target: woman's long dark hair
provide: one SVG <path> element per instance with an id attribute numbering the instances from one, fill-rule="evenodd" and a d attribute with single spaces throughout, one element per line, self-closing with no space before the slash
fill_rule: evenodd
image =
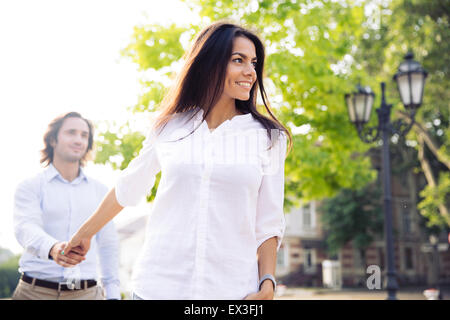
<path id="1" fill-rule="evenodd" d="M 173 114 L 180 113 L 199 107 L 205 111 L 201 120 L 205 120 L 212 108 L 219 100 L 223 91 L 227 67 L 232 53 L 233 40 L 237 37 L 244 37 L 253 42 L 256 50 L 257 61 L 256 68 L 257 80 L 251 89 L 249 99 L 245 101 L 235 99 L 235 105 L 238 110 L 245 114 L 249 113 L 264 126 L 270 139 L 271 129 L 278 129 L 285 132 L 289 140 L 289 152 L 292 147 L 292 138 L 289 132 L 276 118 L 271 111 L 268 103 L 268 99 L 263 84 L 263 71 L 265 55 L 264 47 L 260 39 L 252 32 L 234 24 L 225 22 L 216 22 L 203 29 L 196 38 L 191 48 L 184 56 L 185 63 L 176 80 L 174 85 L 161 103 L 162 110 L 155 122 L 155 127 L 160 128 L 165 125 Z M 259 113 L 256 107 L 257 93 L 257 87 L 259 89 L 263 103 L 271 119 Z"/>

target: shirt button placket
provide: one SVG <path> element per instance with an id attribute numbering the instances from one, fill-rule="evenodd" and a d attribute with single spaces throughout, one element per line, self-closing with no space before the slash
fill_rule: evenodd
<path id="1" fill-rule="evenodd" d="M 212 167 L 212 144 L 209 135 L 205 142 L 204 165 L 204 169 L 202 173 L 200 188 L 200 196 L 197 226 L 197 235 L 196 243 L 197 245 L 194 281 L 194 299 L 201 299 L 204 291 L 202 280 L 205 273 L 206 253 L 206 239 L 207 233 L 208 211 L 209 192 L 210 182 L 210 178 Z"/>
<path id="2" fill-rule="evenodd" d="M 69 221 L 67 231 L 67 239 L 70 239 L 73 234 L 74 234 L 73 229 L 73 192 L 74 192 L 72 184 L 68 183 L 64 185 L 66 186 L 65 187 L 68 191 L 68 217 L 69 218 L 68 221 Z"/>

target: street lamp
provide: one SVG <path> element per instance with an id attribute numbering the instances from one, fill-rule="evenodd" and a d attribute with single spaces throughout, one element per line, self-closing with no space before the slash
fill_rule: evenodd
<path id="1" fill-rule="evenodd" d="M 407 110 L 415 110 L 420 107 L 422 103 L 424 86 L 425 86 L 425 81 L 428 74 L 422 67 L 419 63 L 413 60 L 413 53 L 408 53 L 405 57 L 405 61 L 400 64 L 398 71 L 393 78 L 397 83 L 397 85 L 400 95 L 403 104 Z"/>
<path id="2" fill-rule="evenodd" d="M 385 228 L 388 267 L 387 276 L 387 282 L 388 300 L 396 300 L 396 292 L 398 288 L 396 277 L 392 230 L 392 202 L 390 167 L 389 142 L 391 135 L 396 134 L 400 136 L 406 135 L 412 127 L 417 109 L 422 105 L 423 93 L 427 73 L 418 62 L 414 61 L 412 52 L 405 55 L 405 61 L 400 64 L 398 71 L 393 78 L 397 83 L 398 88 L 402 102 L 409 115 L 410 123 L 399 120 L 390 123 L 390 114 L 392 105 L 386 103 L 385 98 L 385 83 L 381 81 L 381 107 L 375 110 L 378 114 L 378 125 L 375 127 L 364 127 L 369 121 L 372 107 L 374 100 L 374 94 L 369 87 L 362 88 L 360 84 L 357 87 L 357 91 L 350 94 L 345 94 L 345 99 L 347 106 L 350 120 L 355 126 L 362 142 L 371 143 L 378 140 L 381 134 L 383 143 L 382 152 L 383 164 L 382 162 L 383 174 L 384 196 Z"/>

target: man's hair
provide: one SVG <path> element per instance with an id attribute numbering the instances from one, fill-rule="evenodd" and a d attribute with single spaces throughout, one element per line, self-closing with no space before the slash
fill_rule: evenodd
<path id="1" fill-rule="evenodd" d="M 80 113 L 74 112 L 69 112 L 59 116 L 52 120 L 49 124 L 43 138 L 44 142 L 44 147 L 41 151 L 41 156 L 40 163 L 46 167 L 53 162 L 54 153 L 54 149 L 51 144 L 52 141 L 57 142 L 57 138 L 59 131 L 63 124 L 66 119 L 71 118 L 79 118 L 85 121 L 89 128 L 88 148 L 85 154 L 80 161 L 80 165 L 84 166 L 86 161 L 90 159 L 92 148 L 93 150 L 93 141 L 94 129 L 92 123 L 88 120 L 82 117 Z"/>

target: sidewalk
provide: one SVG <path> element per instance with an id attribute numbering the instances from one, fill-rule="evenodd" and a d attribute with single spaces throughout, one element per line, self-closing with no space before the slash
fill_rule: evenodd
<path id="1" fill-rule="evenodd" d="M 350 289 L 346 288 L 337 290 L 322 288 L 309 288 L 293 287 L 291 288 L 287 288 L 283 294 L 280 290 L 278 294 L 282 293 L 281 297 L 276 295 L 275 300 L 386 300 L 387 296 L 387 290 Z M 409 288 L 405 289 L 400 289 L 397 293 L 397 300 L 427 300 L 423 294 L 424 288 Z M 450 300 L 450 291 L 444 289 L 444 300 Z"/>

